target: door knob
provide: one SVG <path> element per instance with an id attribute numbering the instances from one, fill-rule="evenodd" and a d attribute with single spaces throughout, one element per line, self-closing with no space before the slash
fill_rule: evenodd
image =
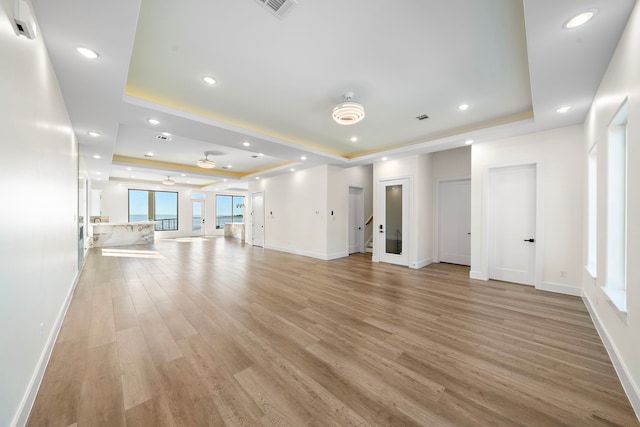
<path id="1" fill-rule="evenodd" d="M 525 242 L 535 242 L 535 239 L 531 238 L 529 239 L 524 239 Z"/>

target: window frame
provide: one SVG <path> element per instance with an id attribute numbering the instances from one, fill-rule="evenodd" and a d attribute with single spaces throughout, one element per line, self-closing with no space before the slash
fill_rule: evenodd
<path id="1" fill-rule="evenodd" d="M 147 221 L 156 222 L 154 229 L 157 231 L 179 231 L 179 192 L 175 191 L 152 190 L 133 188 L 128 188 L 128 222 L 132 223 L 131 218 L 131 192 L 134 191 L 146 192 L 148 194 L 147 205 Z M 156 193 L 164 193 L 175 194 L 176 202 L 176 217 L 168 219 L 156 219 Z M 171 227 L 172 222 L 169 222 L 169 227 L 165 228 L 163 220 L 173 221 L 175 228 Z"/>

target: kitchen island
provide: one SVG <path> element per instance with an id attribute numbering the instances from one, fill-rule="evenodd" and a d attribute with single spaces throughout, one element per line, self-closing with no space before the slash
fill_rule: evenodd
<path id="1" fill-rule="evenodd" d="M 120 223 L 97 223 L 91 224 L 92 234 L 90 241 L 92 247 L 101 247 L 122 246 L 140 244 L 150 244 L 154 242 L 154 233 L 156 221 L 146 221 L 144 222 Z"/>

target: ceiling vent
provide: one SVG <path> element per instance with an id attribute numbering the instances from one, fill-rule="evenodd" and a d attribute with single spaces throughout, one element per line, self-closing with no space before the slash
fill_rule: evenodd
<path id="1" fill-rule="evenodd" d="M 429 116 L 425 114 L 422 114 L 416 117 L 419 120 L 424 120 L 429 118 Z"/>
<path id="2" fill-rule="evenodd" d="M 159 134 L 161 135 L 157 135 L 156 138 L 157 139 L 161 141 L 170 141 L 173 139 L 169 136 L 163 135 Z"/>
<path id="3" fill-rule="evenodd" d="M 255 0 L 271 13 L 281 19 L 287 14 L 298 4 L 296 0 Z"/>

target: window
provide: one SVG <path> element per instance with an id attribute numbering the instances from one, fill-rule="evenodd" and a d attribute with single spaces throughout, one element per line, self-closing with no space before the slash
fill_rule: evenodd
<path id="1" fill-rule="evenodd" d="M 587 221 L 587 263 L 586 268 L 592 277 L 596 279 L 597 271 L 597 147 L 595 144 L 590 151 L 588 157 L 588 198 Z"/>
<path id="2" fill-rule="evenodd" d="M 146 190 L 129 190 L 129 222 L 154 221 L 159 221 L 155 226 L 155 231 L 163 231 L 178 230 L 178 192 L 170 192 Z"/>
<path id="3" fill-rule="evenodd" d="M 626 255 L 627 246 L 626 242 L 627 232 L 626 228 L 627 170 L 627 107 L 626 100 L 609 126 L 607 172 L 607 238 L 606 283 L 604 289 L 606 294 L 619 311 L 626 312 L 626 268 L 627 264 Z"/>
<path id="4" fill-rule="evenodd" d="M 225 223 L 240 223 L 244 221 L 244 216 L 245 196 L 216 195 L 216 229 L 223 229 Z"/>

